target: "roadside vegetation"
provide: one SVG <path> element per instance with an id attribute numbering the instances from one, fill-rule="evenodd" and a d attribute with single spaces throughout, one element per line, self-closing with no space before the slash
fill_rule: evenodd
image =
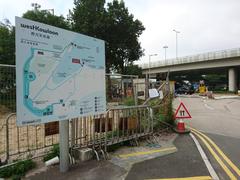
<path id="1" fill-rule="evenodd" d="M 0 170 L 0 178 L 10 178 L 14 180 L 19 180 L 30 170 L 34 168 L 35 168 L 36 165 L 34 161 L 30 159 L 29 159 L 22 161 L 18 161 L 12 165 L 5 167 L 1 169 Z"/>
<path id="2" fill-rule="evenodd" d="M 58 156 L 59 158 L 60 154 L 59 144 L 54 144 L 56 145 L 53 145 L 52 149 L 43 157 L 43 161 L 45 162 L 57 156 Z"/>
<path id="3" fill-rule="evenodd" d="M 167 97 L 164 102 L 159 105 L 158 105 L 154 107 L 153 105 L 153 109 L 154 127 L 154 131 L 156 131 L 160 130 L 167 125 L 174 125 L 174 115 L 172 101 L 173 101 L 173 97 L 171 95 L 168 99 Z"/>

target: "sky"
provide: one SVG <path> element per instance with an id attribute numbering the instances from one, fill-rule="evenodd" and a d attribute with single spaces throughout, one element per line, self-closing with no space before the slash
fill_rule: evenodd
<path id="1" fill-rule="evenodd" d="M 128 7 L 130 13 L 133 14 L 135 19 L 138 19 L 142 22 L 146 29 L 141 36 L 139 40 L 144 50 L 145 55 L 140 60 L 141 63 L 148 63 L 149 54 L 157 54 L 157 56 L 151 56 L 151 62 L 160 61 L 164 61 L 165 53 L 163 46 L 168 46 L 166 53 L 167 58 L 176 58 L 176 33 L 172 30 L 175 29 L 180 32 L 178 35 L 178 57 L 191 55 L 208 52 L 236 48 L 240 48 L 240 14 L 239 10 L 240 4 L 240 0 L 156 0 L 124 0 L 126 7 Z M 73 0 L 0 0 L 0 20 L 7 18 L 14 24 L 14 16 L 21 16 L 23 13 L 32 8 L 31 3 L 36 3 L 40 4 L 42 9 L 54 9 L 57 16 L 61 14 L 66 17 L 70 9 L 73 9 Z"/>

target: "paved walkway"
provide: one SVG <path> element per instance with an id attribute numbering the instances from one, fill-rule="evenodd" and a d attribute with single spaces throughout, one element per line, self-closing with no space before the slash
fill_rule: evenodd
<path id="1" fill-rule="evenodd" d="M 193 141 L 189 135 L 181 135 L 175 140 L 175 144 L 178 150 L 178 152 L 168 155 L 139 163 L 134 165 L 125 180 L 133 180 L 131 179 L 138 180 L 150 179 L 173 178 L 184 178 L 188 177 L 191 179 L 195 179 L 192 177 L 209 177 L 210 175 L 197 149 Z"/>
<path id="2" fill-rule="evenodd" d="M 205 165 L 193 141 L 189 135 L 183 135 L 176 137 L 176 135 L 172 135 L 168 136 L 164 136 L 158 138 L 161 140 L 160 146 L 156 144 L 149 144 L 145 142 L 138 147 L 123 147 L 111 154 L 111 160 L 98 162 L 94 160 L 79 164 L 71 168 L 69 172 L 65 173 L 59 173 L 59 166 L 52 167 L 46 171 L 30 177 L 27 179 L 40 180 L 51 180 L 55 179 L 62 180 L 96 180 L 100 179 L 109 180 L 123 180 L 121 179 L 137 180 L 165 178 L 188 177 L 198 176 L 202 177 L 209 178 L 209 174 Z M 174 146 L 172 142 L 175 138 Z"/>
<path id="3" fill-rule="evenodd" d="M 134 147 L 124 146 L 118 149 L 114 153 L 110 153 L 110 160 L 106 161 L 100 161 L 98 162 L 94 160 L 82 163 L 75 166 L 71 168 L 69 172 L 63 174 L 59 172 L 59 166 L 55 166 L 41 172 L 37 173 L 38 172 L 33 172 L 31 176 L 25 179 L 48 180 L 56 179 L 63 180 L 70 180 L 77 179 L 86 180 L 105 179 L 103 180 L 112 179 L 124 179 L 133 165 L 139 162 L 144 162 L 145 160 L 152 159 L 172 153 L 176 152 L 177 148 L 173 145 L 173 141 L 176 139 L 177 135 L 172 133 L 168 133 L 156 138 L 159 143 L 155 143 L 151 142 L 145 140 L 140 142 L 139 146 Z"/>

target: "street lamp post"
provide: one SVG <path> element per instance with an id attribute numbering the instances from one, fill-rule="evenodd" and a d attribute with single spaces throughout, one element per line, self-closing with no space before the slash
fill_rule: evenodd
<path id="1" fill-rule="evenodd" d="M 173 31 L 176 33 L 176 59 L 178 59 L 178 33 L 179 33 L 181 32 L 174 29 Z"/>
<path id="2" fill-rule="evenodd" d="M 168 46 L 166 45 L 162 47 L 165 49 L 165 66 L 166 64 L 166 53 Z"/>
<path id="3" fill-rule="evenodd" d="M 36 3 L 31 3 L 31 5 L 34 9 L 34 11 L 40 10 L 41 6 L 40 4 Z M 46 9 L 41 11 L 45 12 L 49 12 L 53 14 L 51 15 L 54 15 L 54 9 Z"/>
<path id="4" fill-rule="evenodd" d="M 41 5 L 37 3 L 31 3 L 31 5 L 34 9 L 34 11 L 36 11 L 41 8 Z"/>
<path id="5" fill-rule="evenodd" d="M 150 79 L 150 65 L 151 57 L 153 56 L 157 56 L 157 54 L 150 54 L 149 57 L 149 68 L 148 79 Z"/>

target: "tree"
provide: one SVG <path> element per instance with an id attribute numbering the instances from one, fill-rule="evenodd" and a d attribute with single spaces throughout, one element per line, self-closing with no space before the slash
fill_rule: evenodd
<path id="1" fill-rule="evenodd" d="M 105 9 L 105 0 L 75 0 L 74 3 L 75 6 L 70 14 L 71 23 L 74 31 L 105 40 L 106 67 L 106 72 L 109 73 L 113 70 L 120 73 L 124 73 L 124 67 L 129 64 L 138 59 L 143 55 L 143 51 L 138 41 L 138 37 L 142 34 L 144 27 L 139 20 L 134 20 L 133 15 L 129 13 L 123 1 L 119 2 L 117 0 L 113 0 L 113 2 L 107 4 L 107 6 Z M 111 96 L 111 83 L 110 76 L 107 76 L 107 92 L 109 99 Z"/>
<path id="2" fill-rule="evenodd" d="M 73 30 L 87 35 L 99 38 L 105 38 L 105 28 L 106 22 L 105 24 L 106 16 L 106 12 L 104 7 L 105 1 L 106 0 L 75 0 L 74 3 L 75 7 L 74 7 L 72 12 L 70 12 L 70 16 L 71 16 Z"/>
<path id="3" fill-rule="evenodd" d="M 62 15 L 58 16 L 54 15 L 48 11 L 46 10 L 34 9 L 36 10 L 30 10 L 25 13 L 24 13 L 22 17 L 28 19 L 39 22 L 54 26 L 65 29 L 70 29 L 70 25 L 69 23 Z"/>
<path id="4" fill-rule="evenodd" d="M 138 37 L 142 34 L 144 27 L 139 20 L 134 20 L 134 16 L 128 12 L 123 1 L 118 2 L 117 0 L 113 0 L 113 2 L 107 4 L 107 8 L 104 7 L 105 3 L 105 0 L 76 0 L 74 3 L 75 6 L 70 14 L 72 22 L 73 30 L 84 34 L 105 40 L 106 44 L 106 70 L 109 74 L 111 68 L 120 73 L 124 73 L 124 66 L 130 64 L 134 61 L 139 59 L 143 55 L 143 51 L 138 41 Z"/>
<path id="5" fill-rule="evenodd" d="M 137 65 L 130 64 L 130 65 L 125 66 L 124 70 L 124 74 L 129 75 L 136 75 L 140 77 L 143 77 L 142 70 L 142 68 Z"/>
<path id="6" fill-rule="evenodd" d="M 13 26 L 9 23 L 4 23 L 0 22 L 0 64 L 14 65 L 15 63 L 15 30 Z M 15 109 L 14 96 L 15 98 L 15 68 L 13 67 L 6 67 L 1 65 L 0 68 L 0 105 L 3 105 L 7 107 L 7 109 Z M 1 106 L 2 109 L 6 109 L 4 108 Z M 11 99 L 8 98 L 11 97 Z"/>
<path id="7" fill-rule="evenodd" d="M 143 50 L 138 40 L 139 36 L 141 35 L 145 28 L 139 20 L 134 20 L 134 15 L 130 14 L 123 1 L 113 0 L 114 1 L 108 4 L 107 13 L 108 11 L 108 19 L 107 40 L 109 43 L 109 50 L 107 53 L 107 58 L 109 58 L 113 67 L 120 73 L 124 73 L 125 66 L 130 64 L 134 61 L 138 60 L 143 54 Z"/>
<path id="8" fill-rule="evenodd" d="M 0 28 L 0 64 L 11 64 L 9 65 L 15 64 L 15 28 L 8 24 L 1 23 Z"/>

